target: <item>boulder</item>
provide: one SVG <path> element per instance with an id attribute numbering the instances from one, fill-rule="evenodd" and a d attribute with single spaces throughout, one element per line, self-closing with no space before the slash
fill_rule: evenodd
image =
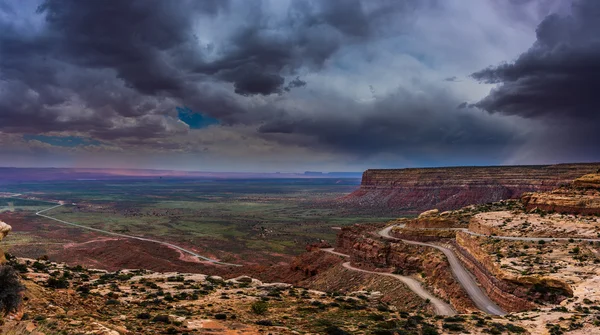
<path id="1" fill-rule="evenodd" d="M 274 282 L 276 283 L 267 283 L 260 286 L 257 288 L 269 291 L 278 290 L 285 290 L 293 287 L 291 284 Z"/>
<path id="2" fill-rule="evenodd" d="M 260 281 L 256 279 L 252 278 L 248 276 L 241 276 L 239 277 L 227 280 L 226 283 L 235 284 L 245 284 L 251 287 L 258 287 L 263 285 L 264 284 Z"/>
<path id="3" fill-rule="evenodd" d="M 4 222 L 0 221 L 0 242 L 12 229 L 12 227 Z"/>
<path id="4" fill-rule="evenodd" d="M 433 216 L 437 216 L 439 214 L 439 210 L 437 209 L 432 209 L 421 213 L 418 217 L 419 218 L 429 217 Z"/>
<path id="5" fill-rule="evenodd" d="M 221 283 L 225 282 L 223 278 L 219 276 L 209 276 L 205 279 L 208 281 L 212 283 Z"/>
<path id="6" fill-rule="evenodd" d="M 12 229 L 12 227 L 4 222 L 0 221 L 0 241 L 4 239 Z M 0 247 L 0 264 L 2 264 L 6 262 L 6 258 L 5 257 L 4 252 Z"/>
<path id="7" fill-rule="evenodd" d="M 254 280 L 251 277 L 243 275 L 244 276 L 240 276 L 233 279 L 237 281 L 237 282 L 244 283 L 250 283 Z"/>

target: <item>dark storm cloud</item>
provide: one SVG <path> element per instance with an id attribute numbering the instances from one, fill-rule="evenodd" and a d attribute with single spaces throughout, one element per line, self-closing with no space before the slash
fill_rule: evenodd
<path id="1" fill-rule="evenodd" d="M 302 87 L 306 86 L 307 83 L 299 78 L 300 77 L 296 77 L 296 78 L 289 82 L 285 88 L 284 89 L 284 90 L 289 92 L 291 89 L 296 88 Z"/>
<path id="2" fill-rule="evenodd" d="M 458 111 L 452 107 L 457 105 L 456 99 L 442 90 L 431 87 L 428 91 L 432 96 L 419 96 L 407 90 L 400 89 L 395 93 L 368 104 L 359 105 L 346 101 L 334 100 L 345 115 L 323 112 L 330 106 L 326 103 L 317 111 L 318 115 L 311 118 L 295 118 L 291 116 L 265 123 L 259 130 L 266 137 L 275 137 L 287 134 L 305 135 L 314 138 L 322 145 L 336 151 L 366 156 L 382 153 L 392 153 L 418 157 L 456 155 L 464 157 L 496 158 L 506 153 L 506 149 L 522 142 L 521 132 L 511 124 L 489 115 L 482 115 L 471 108 Z M 481 148 L 486 148 L 487 152 L 482 155 Z"/>
<path id="3" fill-rule="evenodd" d="M 187 43 L 193 40 L 192 21 L 192 13 L 197 9 L 215 11 L 215 5 L 185 7 L 191 4 L 187 1 L 177 2 L 153 1 L 112 1 L 96 0 L 86 1 L 64 0 L 46 0 L 37 11 L 44 14 L 52 35 L 48 40 L 54 43 L 61 59 L 85 67 L 115 69 L 118 77 L 143 94 L 155 94 L 163 92 L 175 93 L 181 90 L 181 82 L 178 78 L 177 70 L 165 61 L 169 52 L 189 52 L 194 50 L 186 49 Z M 207 4 L 216 2 L 210 0 Z"/>
<path id="4" fill-rule="evenodd" d="M 278 21 L 271 18 L 269 13 L 263 11 L 258 7 L 251 7 L 247 16 L 248 23 L 235 32 L 224 54 L 219 60 L 212 62 L 203 62 L 196 67 L 196 72 L 216 76 L 234 84 L 235 92 L 242 95 L 268 95 L 301 86 L 298 81 L 292 81 L 284 88 L 284 76 L 295 75 L 299 68 L 319 69 L 342 46 L 366 41 L 376 34 L 385 33 L 379 30 L 382 25 L 393 19 L 400 21 L 406 19 L 406 15 L 417 7 L 415 0 L 392 1 L 388 0 L 367 1 L 353 0 L 312 1 L 294 1 L 285 18 Z"/>
<path id="5" fill-rule="evenodd" d="M 600 88 L 600 17 L 600 2 L 595 0 L 574 1 L 571 16 L 549 15 L 537 27 L 537 42 L 514 62 L 488 68 L 472 74 L 473 78 L 486 83 L 500 84 L 497 88 L 493 89 L 488 96 L 475 105 L 488 111 L 533 118 L 554 119 L 599 119 L 600 101 L 597 93 Z"/>
<path id="6" fill-rule="evenodd" d="M 248 116 L 248 112 L 259 113 L 256 109 L 250 111 L 240 96 L 264 95 L 287 92 L 307 84 L 298 77 L 298 71 L 318 71 L 342 46 L 367 42 L 374 37 L 392 33 L 385 24 L 402 21 L 418 6 L 416 0 L 394 1 L 389 0 L 367 1 L 293 1 L 283 18 L 275 19 L 262 2 L 238 2 L 234 6 L 225 0 L 188 1 L 122 0 L 44 0 L 39 7 L 29 9 L 44 20 L 38 25 L 19 25 L 6 16 L 0 18 L 0 75 L 4 84 L 0 83 L 0 122 L 4 131 L 43 132 L 73 130 L 88 132 L 104 138 L 123 136 L 165 136 L 172 130 L 164 120 L 153 116 L 165 115 L 176 116 L 175 107 L 182 104 L 201 110 L 230 124 L 264 118 L 260 115 Z M 214 45 L 203 46 L 196 35 L 195 21 L 205 19 L 210 20 L 222 16 L 244 18 L 243 24 L 232 24 L 232 31 L 225 34 L 213 55 Z M 16 9 L 6 2 L 0 1 L 2 11 L 9 13 Z M 221 83 L 232 83 L 233 89 L 227 92 Z M 131 123 L 123 127 L 124 118 Z"/>

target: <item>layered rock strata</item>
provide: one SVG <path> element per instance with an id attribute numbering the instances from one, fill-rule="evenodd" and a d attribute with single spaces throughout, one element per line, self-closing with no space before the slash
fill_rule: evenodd
<path id="1" fill-rule="evenodd" d="M 478 238 L 463 232 L 458 232 L 456 236 L 456 248 L 458 257 L 468 269 L 473 273 L 488 295 L 493 300 L 504 309 L 511 312 L 528 310 L 536 307 L 534 301 L 547 301 L 555 304 L 573 295 L 573 291 L 567 283 L 556 279 L 542 276 L 514 276 L 500 269 L 490 257 L 489 253 L 481 248 Z"/>
<path id="2" fill-rule="evenodd" d="M 557 189 L 550 192 L 545 192 L 527 193 L 523 195 L 522 200 L 528 210 L 538 209 L 543 211 L 550 212 L 590 215 L 600 215 L 600 174 L 596 173 L 583 176 L 574 180 L 570 186 Z"/>
<path id="3" fill-rule="evenodd" d="M 398 213 L 417 213 L 434 208 L 445 210 L 457 209 L 468 205 L 494 202 L 503 199 L 517 199 L 525 192 L 548 191 L 570 183 L 577 177 L 597 171 L 600 164 L 561 164 L 544 166 L 464 167 L 442 168 L 420 168 L 376 170 L 372 169 L 364 172 L 360 188 L 356 191 L 340 200 L 343 203 L 348 203 L 365 208 Z"/>

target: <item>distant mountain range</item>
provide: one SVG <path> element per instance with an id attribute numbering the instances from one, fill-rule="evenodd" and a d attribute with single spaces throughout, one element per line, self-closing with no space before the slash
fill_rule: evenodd
<path id="1" fill-rule="evenodd" d="M 192 178 L 215 179 L 259 179 L 282 178 L 361 178 L 363 172 L 328 172 L 330 173 L 308 171 L 303 173 L 256 173 L 234 172 L 212 172 L 190 171 L 161 170 L 141 169 L 106 169 L 84 168 L 20 168 L 0 167 L 0 181 L 19 181 L 36 180 L 40 181 L 47 180 L 75 180 L 96 179 L 101 180 L 124 179 L 161 178 Z"/>

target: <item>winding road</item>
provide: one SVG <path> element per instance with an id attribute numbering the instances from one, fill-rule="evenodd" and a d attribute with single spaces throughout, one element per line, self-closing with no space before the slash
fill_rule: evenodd
<path id="1" fill-rule="evenodd" d="M 401 241 L 408 244 L 432 247 L 442 251 L 447 258 L 451 267 L 451 269 L 455 277 L 478 308 L 486 313 L 496 315 L 506 315 L 505 311 L 497 305 L 485 294 L 471 274 L 464 268 L 452 250 L 438 245 L 421 242 L 405 240 L 390 236 L 390 232 L 394 226 L 389 226 L 377 232 L 382 237 L 391 240 Z"/>
<path id="2" fill-rule="evenodd" d="M 450 305 L 436 297 L 423 288 L 419 282 L 413 278 L 396 274 L 371 271 L 366 270 L 354 267 L 348 262 L 342 264 L 347 269 L 354 271 L 391 277 L 401 281 L 413 292 L 425 300 L 429 300 L 435 310 L 436 314 L 449 316 L 457 313 Z M 321 250 L 340 256 L 347 258 L 351 256 L 337 252 L 332 248 L 325 248 Z"/>
<path id="3" fill-rule="evenodd" d="M 121 237 L 143 241 L 151 242 L 167 246 L 199 258 L 207 262 L 219 265 L 230 266 L 242 266 L 242 265 L 230 263 L 223 262 L 200 255 L 192 251 L 170 243 L 157 240 L 113 232 L 91 227 L 78 224 L 62 220 L 48 215 L 42 214 L 46 212 L 59 207 L 64 206 L 64 204 L 60 204 L 34 213 L 38 216 L 42 217 L 62 223 L 68 225 L 74 226 L 79 228 L 97 232 L 109 235 Z"/>
<path id="4" fill-rule="evenodd" d="M 467 228 L 417 228 L 420 230 L 449 230 L 460 231 L 468 234 L 473 236 L 482 237 L 505 240 L 522 241 L 530 241 L 534 242 L 541 241 L 549 242 L 554 241 L 573 241 L 596 242 L 600 242 L 600 238 L 592 238 L 552 237 L 522 237 L 514 236 L 492 235 L 488 235 L 477 233 L 471 231 Z M 406 224 L 399 224 L 394 227 L 404 228 Z M 389 233 L 393 226 L 387 228 Z"/>

